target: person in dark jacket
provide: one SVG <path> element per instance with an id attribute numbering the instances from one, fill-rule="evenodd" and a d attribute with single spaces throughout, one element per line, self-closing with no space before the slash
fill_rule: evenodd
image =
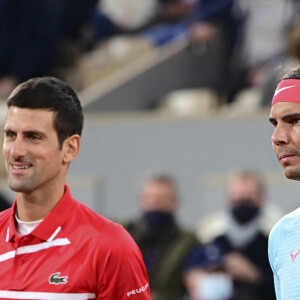
<path id="1" fill-rule="evenodd" d="M 140 247 L 146 267 L 149 278 L 151 294 L 151 300 L 180 300 L 186 292 L 183 283 L 183 269 L 185 260 L 188 253 L 196 244 L 196 238 L 194 234 L 184 229 L 179 225 L 175 215 L 178 206 L 179 196 L 175 182 L 171 176 L 164 174 L 152 174 L 143 184 L 140 192 L 139 199 L 141 210 L 141 215 L 137 220 L 133 220 L 124 225 L 129 232 Z"/>
<path id="2" fill-rule="evenodd" d="M 279 214 L 265 204 L 265 200 L 266 196 L 261 175 L 252 170 L 244 169 L 233 173 L 228 179 L 227 188 L 227 203 L 228 209 L 227 213 L 223 215 L 209 216 L 206 221 L 201 222 L 198 235 L 201 240 L 209 245 L 217 245 L 222 254 L 218 266 L 223 275 L 226 275 L 228 289 L 228 278 L 232 283 L 232 292 L 228 294 L 228 298 L 209 298 L 219 300 L 276 300 L 272 273 L 268 259 L 268 235 L 272 226 L 279 218 Z M 195 269 L 200 275 L 203 270 L 207 271 L 202 264 L 203 249 L 195 249 L 189 257 L 189 262 L 187 265 L 188 273 L 195 274 Z M 190 281 L 195 282 L 195 276 L 187 276 L 187 285 L 192 289 L 191 286 L 196 287 Z M 197 291 L 201 291 L 201 286 L 202 276 L 196 284 Z M 221 287 L 224 287 L 224 279 L 221 283 Z M 194 289 L 190 291 L 191 294 L 195 293 Z M 217 289 L 215 284 L 213 289 Z M 207 299 L 199 297 L 199 299 Z"/>

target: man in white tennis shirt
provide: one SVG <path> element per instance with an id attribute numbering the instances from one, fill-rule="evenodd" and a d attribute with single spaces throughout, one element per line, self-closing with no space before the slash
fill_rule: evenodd
<path id="1" fill-rule="evenodd" d="M 274 125 L 274 131 L 272 135 L 272 140 L 273 148 L 281 165 L 285 172 L 285 176 L 290 179 L 296 180 L 300 180 L 300 68 L 292 71 L 279 82 L 273 98 L 269 121 Z M 273 269 L 276 294 L 278 300 L 292 300 L 300 299 L 300 286 L 299 282 L 300 272 L 300 207 L 291 213 L 283 217 L 273 228 L 270 234 L 269 241 L 269 258 L 272 269 Z"/>

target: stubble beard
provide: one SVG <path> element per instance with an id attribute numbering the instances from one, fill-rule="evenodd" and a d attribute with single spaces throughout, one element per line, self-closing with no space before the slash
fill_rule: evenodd
<path id="1" fill-rule="evenodd" d="M 300 169 L 298 168 L 291 168 L 287 167 L 286 169 L 285 167 L 285 174 L 286 178 L 293 180 L 295 180 L 300 181 Z"/>
<path id="2" fill-rule="evenodd" d="M 36 181 L 34 177 L 29 178 L 25 179 L 17 179 L 13 178 L 10 176 L 8 176 L 8 185 L 11 190 L 15 192 L 27 193 L 32 191 L 36 186 Z"/>

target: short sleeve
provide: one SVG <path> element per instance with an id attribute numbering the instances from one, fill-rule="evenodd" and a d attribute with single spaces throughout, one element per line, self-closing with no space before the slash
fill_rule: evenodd
<path id="1" fill-rule="evenodd" d="M 97 300 L 142 300 L 150 300 L 150 290 L 148 278 L 146 270 L 140 250 L 129 234 L 124 230 L 115 240 L 107 251 L 106 255 L 104 257 L 104 261 L 99 261 L 99 270 L 98 279 L 99 287 Z"/>

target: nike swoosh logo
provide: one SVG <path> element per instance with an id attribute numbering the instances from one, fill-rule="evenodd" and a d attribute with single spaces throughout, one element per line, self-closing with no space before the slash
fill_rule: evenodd
<path id="1" fill-rule="evenodd" d="M 275 91 L 274 97 L 275 96 L 282 91 L 286 89 L 293 88 L 291 87 L 296 87 L 296 85 L 291 86 L 285 87 Z"/>

